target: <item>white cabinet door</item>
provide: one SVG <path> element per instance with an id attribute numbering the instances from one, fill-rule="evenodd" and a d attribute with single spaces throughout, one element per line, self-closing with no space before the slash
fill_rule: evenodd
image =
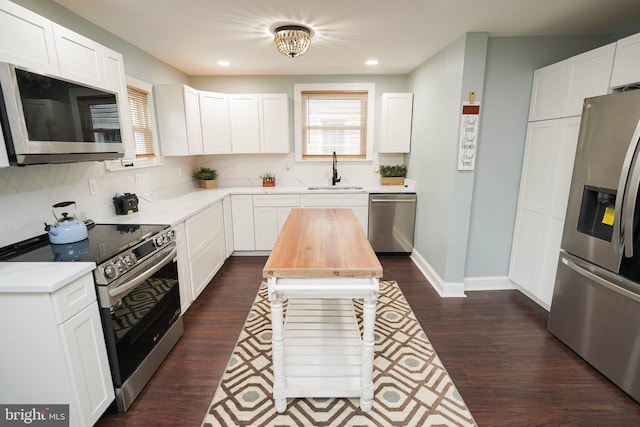
<path id="1" fill-rule="evenodd" d="M 289 130 L 289 117 L 288 98 L 287 94 L 258 94 L 259 106 L 260 140 L 260 152 L 267 153 L 286 153 L 290 152 Z"/>
<path id="2" fill-rule="evenodd" d="M 579 130 L 580 116 L 532 123 L 528 126 L 513 241 L 509 274 L 509 278 L 517 284 L 527 294 L 547 309 L 550 307 L 566 209 Z"/>
<path id="3" fill-rule="evenodd" d="M 185 85 L 166 84 L 154 85 L 154 96 L 158 130 L 162 155 L 167 156 L 181 156 L 202 154 L 203 150 L 198 91 Z"/>
<path id="4" fill-rule="evenodd" d="M 628 85 L 640 82 L 640 33 L 618 40 L 616 46 L 615 56 L 610 85 L 612 87 L 616 87 Z"/>
<path id="5" fill-rule="evenodd" d="M 194 300 L 192 292 L 190 267 L 187 244 L 185 223 L 182 222 L 172 227 L 176 234 L 177 259 L 177 263 L 179 279 L 179 285 L 181 305 L 181 310 L 184 315 Z"/>
<path id="6" fill-rule="evenodd" d="M 255 244 L 255 250 L 271 250 L 276 240 L 278 233 L 278 228 L 277 207 L 254 207 Z"/>
<path id="7" fill-rule="evenodd" d="M 0 61 L 7 62 L 36 71 L 56 75 L 60 74 L 51 21 L 31 11 L 6 0 L 1 0 L 0 5 Z"/>
<path id="8" fill-rule="evenodd" d="M 210 242 L 191 260 L 191 279 L 194 299 L 198 297 L 205 288 L 224 262 L 226 258 L 225 251 L 224 237 L 220 235 Z"/>
<path id="9" fill-rule="evenodd" d="M 126 78 L 122 54 L 105 47 L 103 47 L 105 70 L 105 74 L 107 89 L 116 92 L 121 125 L 120 129 L 121 135 L 125 148 L 125 158 L 135 158 L 135 145 L 130 114 Z"/>
<path id="10" fill-rule="evenodd" d="M 183 92 L 188 144 L 190 156 L 191 155 L 203 154 L 203 148 L 200 115 L 199 98 L 198 91 L 183 84 Z"/>
<path id="11" fill-rule="evenodd" d="M 101 88 L 107 88 L 107 81 L 105 73 L 103 46 L 98 43 L 57 24 L 53 23 L 53 28 L 56 50 L 57 53 L 61 76 L 75 81 Z"/>
<path id="12" fill-rule="evenodd" d="M 383 93 L 382 98 L 381 148 L 378 151 L 382 153 L 410 153 L 412 114 L 413 93 Z"/>
<path id="13" fill-rule="evenodd" d="M 567 72 L 567 63 L 564 61 L 538 69 L 534 73 L 532 91 L 529 114 L 529 121 L 535 121 L 561 117 L 564 88 Z"/>
<path id="14" fill-rule="evenodd" d="M 221 93 L 199 91 L 200 115 L 202 130 L 203 148 L 204 154 L 226 154 L 231 153 L 231 143 L 230 120 L 229 102 L 228 95 Z"/>
<path id="15" fill-rule="evenodd" d="M 260 134 L 259 115 L 258 96 L 254 94 L 248 94 L 244 95 L 229 95 L 231 128 L 232 147 L 233 153 L 258 153 L 260 150 Z"/>
<path id="16" fill-rule="evenodd" d="M 583 103 L 584 99 L 589 97 L 607 94 L 609 89 L 609 84 L 613 62 L 615 49 L 615 42 L 570 58 L 567 62 L 567 81 L 564 88 L 564 96 L 561 117 L 578 116 L 582 114 Z"/>
<path id="17" fill-rule="evenodd" d="M 62 324 L 59 329 L 67 358 L 66 362 L 70 375 L 69 380 L 74 383 L 74 391 L 84 425 L 94 425 L 110 404 L 114 397 L 114 391 L 106 351 L 104 337 L 97 302 L 93 303 Z"/>
<path id="18" fill-rule="evenodd" d="M 231 197 L 227 195 L 223 200 L 223 207 L 224 229 L 225 239 L 226 257 L 228 258 L 232 254 L 234 250 L 233 239 L 233 218 L 231 201 Z"/>
<path id="19" fill-rule="evenodd" d="M 615 48 L 615 44 L 612 43 L 540 69 L 535 71 L 530 106 L 529 121 L 536 121 L 581 115 L 584 98 L 606 94 L 608 90 Z"/>
<path id="20" fill-rule="evenodd" d="M 251 251 L 255 250 L 254 218 L 252 195 L 231 195 L 231 203 L 233 219 L 233 242 L 234 250 L 239 251 Z"/>

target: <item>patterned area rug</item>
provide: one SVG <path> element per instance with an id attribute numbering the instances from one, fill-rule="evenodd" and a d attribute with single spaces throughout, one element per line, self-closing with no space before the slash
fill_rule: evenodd
<path id="1" fill-rule="evenodd" d="M 381 281 L 375 330 L 374 397 L 372 410 L 366 414 L 359 409 L 359 399 L 289 399 L 286 412 L 280 414 L 276 413 L 272 397 L 271 330 L 270 309 L 265 282 L 261 285 L 255 300 L 202 426 L 406 426 L 476 426 L 475 421 L 430 343 L 396 282 Z M 361 319 L 361 302 L 354 300 L 357 317 Z"/>

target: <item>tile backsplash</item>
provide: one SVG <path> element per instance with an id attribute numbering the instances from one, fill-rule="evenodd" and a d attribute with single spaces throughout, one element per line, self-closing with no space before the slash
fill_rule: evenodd
<path id="1" fill-rule="evenodd" d="M 112 199 L 115 193 L 135 192 L 141 200 L 141 206 L 163 197 L 179 194 L 192 188 L 191 172 L 198 166 L 208 166 L 219 170 L 218 183 L 219 187 L 244 186 L 261 186 L 261 174 L 270 173 L 276 176 L 276 186 L 296 186 L 327 185 L 331 183 L 331 162 L 294 162 L 294 154 L 247 154 L 188 157 L 163 157 L 161 166 L 111 172 L 100 162 L 88 162 L 69 164 L 0 168 L 0 247 L 44 233 L 44 224 L 55 221 L 51 206 L 62 201 L 72 200 L 76 202 L 77 215 L 81 219 L 91 218 L 97 220 L 114 214 Z M 370 162 L 338 161 L 338 171 L 342 179 L 341 184 L 373 185 L 379 182 L 378 163 L 392 164 L 403 163 L 403 155 L 381 155 Z M 95 181 L 96 194 L 91 194 L 89 181 Z"/>

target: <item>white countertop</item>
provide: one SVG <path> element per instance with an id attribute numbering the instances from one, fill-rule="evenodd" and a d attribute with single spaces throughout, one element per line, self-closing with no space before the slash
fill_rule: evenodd
<path id="1" fill-rule="evenodd" d="M 0 262 L 0 293 L 49 293 L 57 291 L 66 285 L 86 274 L 91 272 L 97 266 L 92 262 Z"/>
<path id="2" fill-rule="evenodd" d="M 415 186 L 379 186 L 367 186 L 360 189 L 346 189 L 334 190 L 330 189 L 310 190 L 306 187 L 299 186 L 283 187 L 221 187 L 214 189 L 195 189 L 180 196 L 162 200 L 139 204 L 139 211 L 128 215 L 115 215 L 99 218 L 93 218 L 96 223 L 139 224 L 165 224 L 173 226 L 231 194 L 250 194 L 254 195 L 269 194 L 332 194 L 407 193 L 415 192 Z"/>
<path id="3" fill-rule="evenodd" d="M 232 187 L 212 189 L 195 189 L 179 196 L 151 202 L 140 202 L 139 211 L 129 215 L 110 215 L 99 218 L 91 218 L 97 223 L 128 224 L 165 224 L 173 226 L 231 194 L 293 194 L 400 193 L 410 193 L 415 192 L 415 186 L 411 185 L 405 186 L 366 186 L 361 189 L 344 189 L 338 190 L 326 189 L 310 190 L 306 187 L 299 186 L 287 187 Z M 14 262 L 0 262 L 0 293 L 31 292 L 53 292 L 94 269 L 96 263 L 76 262 L 38 263 Z"/>

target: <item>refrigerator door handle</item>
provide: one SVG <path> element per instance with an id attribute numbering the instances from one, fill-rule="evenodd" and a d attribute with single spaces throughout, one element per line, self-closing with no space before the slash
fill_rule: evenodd
<path id="1" fill-rule="evenodd" d="M 628 190 L 624 195 L 623 208 L 624 212 L 622 236 L 626 236 L 623 243 L 624 245 L 624 255 L 629 258 L 633 256 L 633 242 L 634 230 L 633 230 L 635 211 L 636 201 L 638 194 L 638 190 L 640 183 L 640 168 L 637 160 L 633 165 L 631 172 L 631 178 L 629 182 Z M 636 127 L 629 145 L 630 148 L 633 147 L 632 159 L 634 156 L 640 140 L 640 120 Z"/>
<path id="2" fill-rule="evenodd" d="M 631 255 L 633 251 L 632 244 L 632 233 L 628 234 L 631 236 L 628 240 L 624 238 L 626 233 L 624 219 L 625 216 L 622 211 L 623 207 L 623 202 L 625 200 L 624 207 L 628 209 L 629 203 L 626 203 L 625 196 L 626 185 L 628 180 L 633 159 L 640 140 L 640 121 L 638 121 L 634 133 L 630 142 L 623 162 L 617 190 L 617 195 L 615 205 L 615 216 L 613 226 L 613 236 L 612 236 L 614 251 L 621 254 L 623 250 L 623 244 L 628 241 L 631 248 Z M 636 203 L 632 203 L 632 211 Z M 632 226 L 633 222 L 628 223 Z M 636 188 L 636 196 L 637 194 L 637 186 Z M 626 256 L 633 256 L 628 254 Z"/>
<path id="3" fill-rule="evenodd" d="M 634 293 L 628 290 L 616 285 L 581 267 L 573 261 L 563 257 L 561 257 L 562 263 L 572 270 L 586 278 L 612 291 L 630 299 L 636 302 L 640 303 L 640 295 Z"/>

